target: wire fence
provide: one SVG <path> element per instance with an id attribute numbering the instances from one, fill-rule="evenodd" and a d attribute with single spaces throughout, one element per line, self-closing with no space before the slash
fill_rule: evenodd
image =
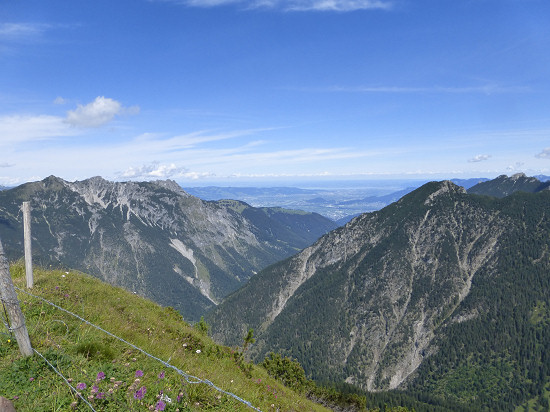
<path id="1" fill-rule="evenodd" d="M 15 287 L 16 290 L 42 301 L 47 304 L 70 315 L 112 337 L 118 340 L 140 352 L 146 356 L 159 362 L 166 367 L 173 370 L 180 375 L 190 384 L 204 384 L 223 394 L 233 398 L 239 402 L 256 411 L 262 412 L 260 409 L 252 405 L 249 401 L 245 400 L 233 393 L 223 390 L 207 379 L 202 379 L 184 372 L 180 369 L 173 365 L 149 353 L 143 349 L 110 332 L 80 316 L 42 297 L 33 294 L 21 288 Z M 43 359 L 65 382 L 91 409 L 95 411 L 92 405 L 71 385 L 66 377 L 40 353 L 35 349 L 32 350 Z M 10 334 L 12 330 L 9 324 L 3 321 L 3 322 Z"/>
<path id="2" fill-rule="evenodd" d="M 8 336 L 13 337 L 13 336 L 10 323 L 9 324 L 9 319 L 6 308 L 4 303 L 4 299 L 0 298 L 2 302 L 2 311 L 0 311 L 0 318 L 8 333 L 2 331 L 0 334 Z"/>

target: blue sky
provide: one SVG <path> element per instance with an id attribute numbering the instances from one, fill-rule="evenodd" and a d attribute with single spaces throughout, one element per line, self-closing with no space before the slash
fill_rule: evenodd
<path id="1" fill-rule="evenodd" d="M 273 180 L 372 178 L 425 178 L 429 179 L 486 177 L 523 172 L 529 175 L 550 174 L 550 4 L 547 0 L 106 0 L 84 1 L 3 0 L 0 4 L 0 185 L 13 185 L 54 175 L 73 181 L 99 175 L 112 180 L 173 179 L 185 185 L 207 185 L 215 182 L 263 184 Z"/>

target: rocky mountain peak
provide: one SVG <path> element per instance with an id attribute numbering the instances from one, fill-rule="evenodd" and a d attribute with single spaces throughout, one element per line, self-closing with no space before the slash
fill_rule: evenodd
<path id="1" fill-rule="evenodd" d="M 517 173 L 513 175 L 510 178 L 513 180 L 517 180 L 521 178 L 527 178 L 527 176 L 523 173 Z M 506 176 L 505 174 L 504 176 Z"/>
<path id="2" fill-rule="evenodd" d="M 183 195 L 187 197 L 192 197 L 188 193 L 184 191 L 178 183 L 173 180 L 168 179 L 166 180 L 157 180 L 150 183 L 152 183 L 158 186 L 172 191 L 181 195 Z"/>
<path id="3" fill-rule="evenodd" d="M 101 176 L 95 176 L 84 180 L 83 182 L 88 182 L 94 184 L 108 184 L 109 182 Z"/>
<path id="4" fill-rule="evenodd" d="M 58 189 L 65 186 L 66 182 L 62 179 L 58 177 L 51 175 L 41 181 L 42 185 L 47 188 L 56 188 Z"/>
<path id="5" fill-rule="evenodd" d="M 424 203 L 426 205 L 432 205 L 435 200 L 439 197 L 444 196 L 450 196 L 456 194 L 465 194 L 466 190 L 459 186 L 448 180 L 439 182 L 435 189 L 427 198 Z"/>

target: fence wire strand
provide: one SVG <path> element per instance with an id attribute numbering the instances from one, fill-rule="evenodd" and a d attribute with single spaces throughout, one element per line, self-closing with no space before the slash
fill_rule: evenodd
<path id="1" fill-rule="evenodd" d="M 4 311 L 0 312 L 0 317 L 2 318 L 2 322 L 6 328 L 9 333 L 2 332 L 3 335 L 7 335 L 8 336 L 13 337 L 13 335 L 7 312 L 5 305 L 5 300 L 1 297 L 0 299 L 2 302 L 2 306 L 3 310 Z"/>
<path id="2" fill-rule="evenodd" d="M 55 371 L 76 394 L 79 397 L 89 406 L 92 411 L 96 412 L 96 411 L 92 405 L 86 400 L 76 388 L 71 385 L 71 384 L 65 376 L 50 362 L 39 352 L 35 349 L 33 347 L 33 351 L 38 355 Z"/>
<path id="3" fill-rule="evenodd" d="M 15 289 L 28 295 L 43 301 L 48 304 L 72 316 L 118 340 L 128 345 L 149 357 L 161 363 L 166 367 L 175 371 L 180 375 L 190 384 L 205 384 L 211 387 L 217 391 L 233 398 L 243 404 L 256 411 L 261 412 L 261 410 L 253 405 L 249 402 L 230 392 L 223 390 L 207 379 L 202 379 L 184 372 L 175 366 L 149 353 L 137 346 L 92 323 L 78 315 L 65 309 L 42 297 L 33 294 L 25 290 L 15 286 Z M 72 387 L 64 377 L 61 375 L 68 385 Z"/>

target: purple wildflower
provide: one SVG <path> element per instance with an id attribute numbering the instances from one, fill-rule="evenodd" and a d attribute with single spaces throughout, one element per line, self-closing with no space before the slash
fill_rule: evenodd
<path id="1" fill-rule="evenodd" d="M 92 393 L 97 393 L 99 389 L 97 385 L 94 385 L 91 390 Z"/>
<path id="2" fill-rule="evenodd" d="M 101 371 L 99 372 L 98 373 L 96 379 L 97 381 L 102 380 L 105 378 L 105 373 Z"/>
<path id="3" fill-rule="evenodd" d="M 160 373 L 159 373 L 158 377 L 159 379 L 163 379 L 165 376 L 165 372 L 163 371 Z"/>
<path id="4" fill-rule="evenodd" d="M 135 392 L 134 397 L 134 398 L 139 400 L 143 399 L 145 395 L 147 390 L 145 386 L 144 386 Z"/>
<path id="5" fill-rule="evenodd" d="M 142 377 L 143 375 L 143 371 L 141 370 L 137 370 L 135 373 L 135 377 Z"/>
<path id="6" fill-rule="evenodd" d="M 166 405 L 161 399 L 156 405 L 156 406 L 155 410 L 160 411 L 164 411 Z"/>
<path id="7" fill-rule="evenodd" d="M 34 377 L 30 377 L 29 380 L 30 382 L 34 381 Z"/>
<path id="8" fill-rule="evenodd" d="M 82 390 L 86 389 L 87 386 L 86 383 L 80 382 L 76 385 L 76 387 L 78 390 Z"/>
<path id="9" fill-rule="evenodd" d="M 106 395 L 102 392 L 98 392 L 100 393 L 97 393 L 96 398 L 99 399 L 104 399 L 104 395 Z"/>

